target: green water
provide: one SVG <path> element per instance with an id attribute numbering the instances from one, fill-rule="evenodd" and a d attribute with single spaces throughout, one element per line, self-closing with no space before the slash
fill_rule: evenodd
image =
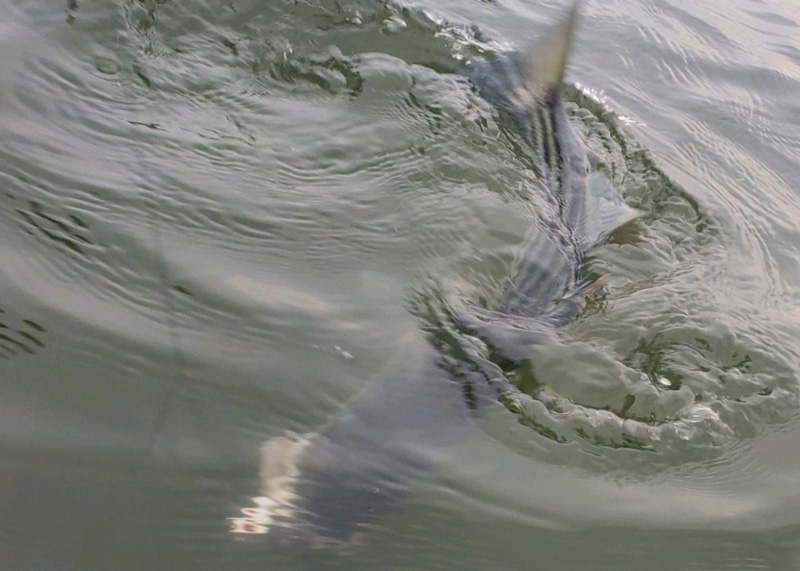
<path id="1" fill-rule="evenodd" d="M 534 348 L 529 365 L 505 373 L 517 388 L 475 418 L 473 435 L 442 452 L 399 509 L 381 518 L 359 544 L 337 552 L 286 553 L 271 549 L 263 537 L 231 535 L 228 522 L 258 494 L 258 447 L 287 429 L 306 434 L 338 416 L 358 392 L 418 368 L 437 333 L 430 316 L 447 300 L 471 301 L 488 306 L 500 297 L 519 245 L 541 206 L 521 137 L 452 73 L 466 57 L 527 43 L 563 14 L 565 3 L 428 0 L 404 7 L 364 1 L 67 2 L 0 0 L 0 536 L 0 567 L 27 571 L 125 569 L 800 569 L 800 438 L 798 420 L 800 334 L 800 107 L 800 9 L 790 0 L 697 3 L 686 0 L 587 2 L 568 76 L 568 110 L 596 169 L 606 172 L 641 216 L 590 252 L 589 271 L 608 280 L 577 321 L 560 331 L 557 345 Z M 479 358 L 487 353 L 480 341 L 464 337 Z"/>

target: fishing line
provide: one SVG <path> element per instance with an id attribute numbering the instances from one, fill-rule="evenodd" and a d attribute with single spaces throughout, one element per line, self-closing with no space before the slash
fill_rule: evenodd
<path id="1" fill-rule="evenodd" d="M 185 381 L 185 369 L 186 359 L 180 336 L 173 300 L 174 293 L 169 285 L 170 279 L 168 267 L 165 255 L 164 240 L 158 221 L 158 211 L 155 191 L 148 187 L 152 195 L 152 213 L 146 207 L 149 201 L 145 200 L 145 216 L 152 239 L 157 262 L 156 273 L 160 281 L 161 302 L 164 308 L 163 323 L 168 333 L 171 357 L 175 367 L 175 374 L 173 379 L 169 384 L 162 404 L 157 413 L 149 439 L 148 449 L 151 457 L 155 459 L 156 446 L 162 433 L 171 408 L 176 391 Z"/>

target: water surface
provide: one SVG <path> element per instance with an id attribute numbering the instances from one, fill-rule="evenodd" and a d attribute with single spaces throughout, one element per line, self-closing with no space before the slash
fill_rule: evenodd
<path id="1" fill-rule="evenodd" d="M 790 0 L 737 1 L 704 5 L 686 0 L 593 2 L 586 4 L 565 91 L 571 120 L 586 141 L 593 167 L 608 174 L 642 216 L 590 252 L 589 271 L 609 281 L 578 321 L 560 332 L 558 345 L 533 350 L 530 365 L 505 372 L 518 389 L 474 419 L 474 435 L 441 452 L 432 472 L 417 483 L 401 509 L 384 517 L 361 544 L 341 553 L 294 554 L 271 551 L 261 536 L 232 536 L 228 521 L 258 493 L 258 445 L 288 429 L 306 434 L 338 416 L 359 392 L 417 370 L 436 342 L 436 313 L 454 299 L 489 306 L 498 299 L 524 236 L 542 206 L 521 137 L 454 72 L 466 58 L 525 44 L 548 28 L 567 7 L 561 2 L 423 0 L 406 6 L 360 1 L 186 3 L 159 1 L 54 4 L 3 0 L 0 28 L 0 268 L 0 559 L 8 569 L 234 569 L 295 568 L 476 569 L 548 567 L 556 569 L 792 569 L 800 567 L 798 376 L 800 317 L 800 137 L 800 9 Z M 459 339 L 479 361 L 486 346 L 466 335 Z"/>

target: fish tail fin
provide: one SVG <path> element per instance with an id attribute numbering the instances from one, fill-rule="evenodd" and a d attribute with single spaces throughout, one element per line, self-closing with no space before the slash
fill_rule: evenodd
<path id="1" fill-rule="evenodd" d="M 271 438 L 262 445 L 260 472 L 261 485 L 260 496 L 252 497 L 253 505 L 241 509 L 241 516 L 228 518 L 231 524 L 231 532 L 239 534 L 267 534 L 274 526 L 282 526 L 292 519 L 296 497 L 294 489 L 295 483 L 299 474 L 298 461 L 304 450 L 310 443 L 309 438 L 287 431 L 284 435 Z"/>
<path id="2" fill-rule="evenodd" d="M 299 457 L 310 442 L 306 436 L 302 436 L 288 430 L 281 436 L 271 438 L 262 444 L 261 451 L 260 478 L 262 483 L 261 490 L 262 496 L 267 497 L 282 505 L 290 505 L 294 499 L 293 484 L 299 473 L 298 464 Z"/>
<path id="3" fill-rule="evenodd" d="M 581 0 L 576 0 L 563 20 L 532 46 L 524 55 L 525 64 L 524 75 L 525 88 L 529 95 L 537 102 L 545 101 L 549 97 L 556 97 L 560 95 L 570 52 L 573 43 L 574 33 L 580 10 Z"/>

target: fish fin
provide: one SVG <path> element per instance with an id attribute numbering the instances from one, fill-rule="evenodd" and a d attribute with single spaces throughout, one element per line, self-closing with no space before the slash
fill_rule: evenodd
<path id="1" fill-rule="evenodd" d="M 528 96 L 536 102 L 543 102 L 549 97 L 560 96 L 562 86 L 580 7 L 580 0 L 576 0 L 563 20 L 541 39 L 534 44 L 524 55 L 525 65 L 524 85 Z"/>
<path id="2" fill-rule="evenodd" d="M 287 431 L 284 435 L 267 440 L 261 447 L 261 463 L 260 467 L 261 495 L 252 498 L 252 506 L 240 509 L 241 516 L 228 518 L 231 526 L 231 532 L 237 534 L 266 534 L 283 519 L 291 516 L 295 497 L 294 484 L 299 472 L 297 464 L 299 457 L 310 442 L 306 437 Z"/>
<path id="3" fill-rule="evenodd" d="M 299 475 L 298 460 L 310 442 L 309 438 L 288 431 L 283 435 L 269 439 L 261 447 L 261 463 L 260 467 L 261 495 L 253 498 L 253 506 L 240 509 L 242 516 L 229 518 L 232 533 L 241 534 L 265 534 L 277 525 L 285 525 L 292 517 L 296 496 L 294 490 L 296 480 Z"/>
<path id="4" fill-rule="evenodd" d="M 310 443 L 309 438 L 287 430 L 284 435 L 272 438 L 263 443 L 261 450 L 260 478 L 262 483 L 261 490 L 261 495 L 270 498 L 278 504 L 289 505 L 293 499 L 293 484 L 299 473 L 298 461 L 303 451 Z"/>
<path id="5" fill-rule="evenodd" d="M 576 320 L 580 315 L 587 303 L 588 298 L 601 288 L 607 284 L 607 280 L 603 276 L 594 280 L 580 284 L 578 287 L 564 295 L 551 309 L 539 318 L 544 321 L 554 328 L 562 327 Z"/>
<path id="6" fill-rule="evenodd" d="M 584 300 L 589 296 L 595 293 L 599 289 L 604 286 L 608 284 L 608 282 L 605 278 L 601 276 L 580 288 L 579 293 Z"/>
<path id="7" fill-rule="evenodd" d="M 556 25 L 539 40 L 532 43 L 527 51 L 514 52 L 503 54 L 498 57 L 469 62 L 457 72 L 467 77 L 486 100 L 518 116 L 518 120 L 532 108 L 540 104 L 547 103 L 549 98 L 559 98 L 560 94 L 581 0 L 576 0 L 563 21 Z"/>
<path id="8" fill-rule="evenodd" d="M 588 211 L 592 213 L 578 236 L 579 245 L 584 251 L 603 241 L 615 230 L 624 224 L 638 217 L 641 213 L 627 205 L 624 201 L 619 191 L 603 173 L 597 172 L 590 175 L 589 181 L 591 203 Z"/>
<path id="9" fill-rule="evenodd" d="M 598 290 L 608 284 L 607 280 L 602 276 L 593 280 L 581 283 L 580 285 L 566 294 L 560 301 L 563 302 L 569 302 L 583 309 L 586 303 L 586 300 Z"/>

